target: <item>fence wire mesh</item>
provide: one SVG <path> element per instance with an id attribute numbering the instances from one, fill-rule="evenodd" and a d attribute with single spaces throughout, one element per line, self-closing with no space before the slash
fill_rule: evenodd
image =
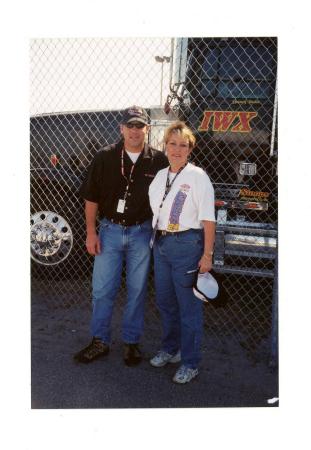
<path id="1" fill-rule="evenodd" d="M 197 144 L 192 154 L 192 162 L 206 170 L 214 185 L 216 194 L 217 228 L 213 268 L 224 275 L 224 283 L 230 295 L 229 304 L 217 310 L 208 304 L 205 310 L 206 333 L 235 338 L 252 350 L 271 337 L 271 329 L 276 330 L 275 304 L 277 300 L 276 284 L 277 232 L 277 89 L 277 43 L 276 38 L 252 38 L 40 39 L 31 41 L 31 117 L 30 126 L 31 148 L 31 219 L 32 295 L 52 308 L 67 308 L 73 306 L 91 308 L 91 284 L 92 258 L 86 254 L 83 203 L 78 193 L 83 173 L 99 148 L 120 140 L 119 126 L 122 109 L 133 104 L 144 106 L 150 115 L 151 129 L 148 142 L 162 150 L 163 131 L 170 122 L 178 118 L 184 120 L 196 134 Z M 151 269 L 148 294 L 148 320 L 159 320 L 154 301 L 153 274 Z M 125 272 L 118 297 L 125 298 Z M 121 308 L 122 302 L 117 302 L 116 308 Z"/>

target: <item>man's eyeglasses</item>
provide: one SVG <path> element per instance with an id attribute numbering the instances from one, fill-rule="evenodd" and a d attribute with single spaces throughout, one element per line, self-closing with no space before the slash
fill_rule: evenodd
<path id="1" fill-rule="evenodd" d="M 125 126 L 130 129 L 134 128 L 134 127 L 138 129 L 141 129 L 145 127 L 146 125 L 144 123 L 138 122 L 131 122 L 133 123 L 129 122 L 131 123 L 126 123 Z"/>

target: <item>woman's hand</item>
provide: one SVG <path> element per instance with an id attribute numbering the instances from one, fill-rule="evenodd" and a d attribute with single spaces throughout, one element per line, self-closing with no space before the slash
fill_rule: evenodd
<path id="1" fill-rule="evenodd" d="M 198 264 L 200 274 L 201 273 L 209 272 L 212 268 L 212 257 L 208 257 L 204 255 L 203 255 L 200 260 Z"/>

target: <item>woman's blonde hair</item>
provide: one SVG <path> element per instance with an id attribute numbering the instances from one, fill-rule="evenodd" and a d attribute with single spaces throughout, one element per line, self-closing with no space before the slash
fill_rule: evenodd
<path id="1" fill-rule="evenodd" d="M 167 143 L 172 133 L 178 133 L 183 139 L 188 140 L 190 149 L 194 148 L 196 142 L 196 138 L 191 130 L 184 122 L 180 121 L 176 121 L 171 124 L 165 131 L 164 136 L 164 144 L 168 144 Z"/>

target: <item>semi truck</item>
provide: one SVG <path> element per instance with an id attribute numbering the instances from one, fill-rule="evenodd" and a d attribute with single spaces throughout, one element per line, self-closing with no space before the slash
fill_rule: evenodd
<path id="1" fill-rule="evenodd" d="M 278 194 L 277 171 L 277 38 L 180 38 L 175 41 L 174 56 L 172 60 L 170 90 L 164 108 L 167 113 L 174 113 L 176 117 L 186 122 L 195 133 L 197 142 L 191 158 L 193 162 L 204 169 L 210 177 L 215 189 L 215 203 L 217 214 L 217 227 L 214 257 L 214 265 L 219 272 L 274 278 L 277 254 L 277 202 Z"/>

